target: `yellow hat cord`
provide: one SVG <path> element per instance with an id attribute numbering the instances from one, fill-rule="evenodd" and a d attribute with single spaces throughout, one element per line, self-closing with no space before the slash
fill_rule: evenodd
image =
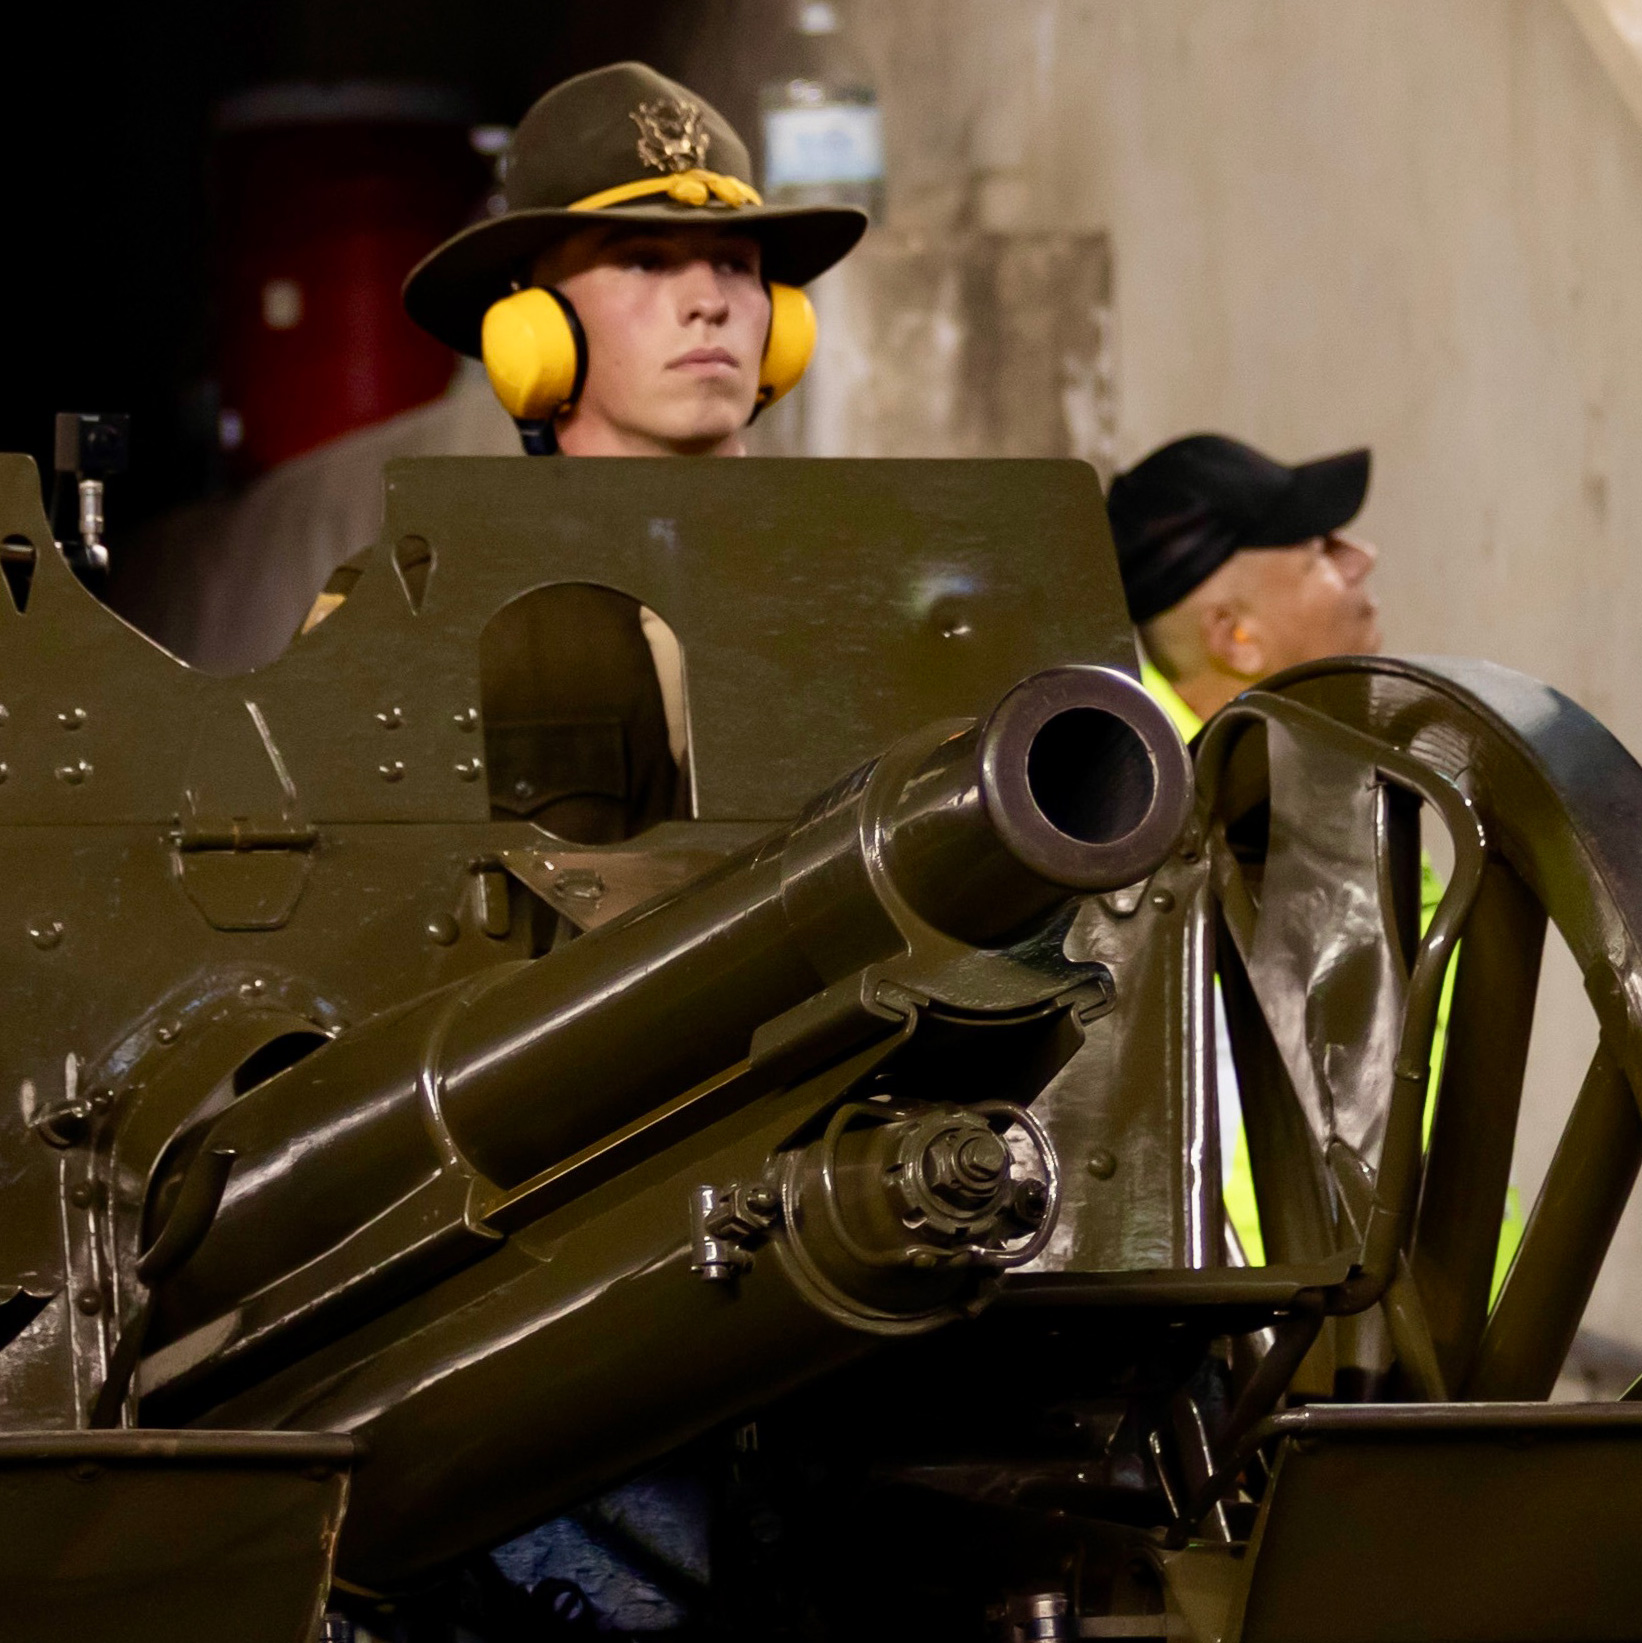
<path id="1" fill-rule="evenodd" d="M 638 199 L 661 195 L 686 206 L 703 207 L 715 202 L 733 208 L 764 203 L 759 192 L 740 178 L 697 168 L 662 177 L 643 179 L 599 192 L 572 203 L 567 209 L 580 212 L 592 212 Z"/>

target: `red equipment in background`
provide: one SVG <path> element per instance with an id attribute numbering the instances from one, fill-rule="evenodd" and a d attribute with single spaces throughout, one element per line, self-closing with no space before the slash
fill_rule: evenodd
<path id="1" fill-rule="evenodd" d="M 455 357 L 404 317 L 400 285 L 415 261 L 475 214 L 490 172 L 469 141 L 469 111 L 461 95 L 433 87 L 362 82 L 328 87 L 301 85 L 263 87 L 234 97 L 218 111 L 222 251 L 220 303 L 222 442 L 237 470 L 248 476 L 349 432 L 436 398 L 450 382 Z"/>

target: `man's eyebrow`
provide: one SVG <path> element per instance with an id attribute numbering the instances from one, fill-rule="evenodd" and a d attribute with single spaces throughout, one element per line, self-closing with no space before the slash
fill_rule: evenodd
<path id="1" fill-rule="evenodd" d="M 663 229 L 657 230 L 612 228 L 607 237 L 597 248 L 601 251 L 624 251 L 639 247 L 662 247 L 693 256 L 721 257 L 728 255 L 752 257 L 761 251 L 761 243 L 752 237 L 703 235 L 698 238 L 691 235 L 670 233 Z"/>

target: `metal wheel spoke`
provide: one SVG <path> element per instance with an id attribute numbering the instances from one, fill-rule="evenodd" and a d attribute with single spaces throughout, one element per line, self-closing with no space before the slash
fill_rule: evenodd
<path id="1" fill-rule="evenodd" d="M 1322 1157 L 1241 960 L 1230 937 L 1222 930 L 1219 961 L 1222 995 L 1233 1048 L 1263 1242 L 1268 1262 L 1301 1262 L 1325 1259 L 1335 1248 L 1335 1230 Z"/>
<path id="2" fill-rule="evenodd" d="M 1445 1380 L 1452 1386 L 1464 1382 L 1484 1327 L 1509 1179 L 1547 920 L 1544 909 L 1506 862 L 1493 858 L 1465 928 L 1450 1011 L 1445 1054 L 1413 1244 L 1412 1266 Z"/>
<path id="3" fill-rule="evenodd" d="M 1541 1399 L 1548 1397 L 1576 1333 L 1604 1257 L 1642 1163 L 1642 1116 L 1622 1067 L 1604 1039 L 1596 1051 L 1530 1218 L 1516 1259 L 1482 1337 L 1464 1395 L 1475 1400 Z"/>

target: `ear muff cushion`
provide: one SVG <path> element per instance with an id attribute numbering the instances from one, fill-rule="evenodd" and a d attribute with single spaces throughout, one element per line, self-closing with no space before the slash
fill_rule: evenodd
<path id="1" fill-rule="evenodd" d="M 493 304 L 484 315 L 481 331 L 482 355 L 489 379 L 499 401 L 516 420 L 547 421 L 573 404 L 581 391 L 586 373 L 586 346 L 573 306 L 555 290 L 533 287 L 513 293 Z"/>
<path id="2" fill-rule="evenodd" d="M 761 367 L 758 404 L 761 408 L 779 399 L 797 385 L 812 358 L 817 334 L 817 317 L 811 301 L 801 288 L 772 282 L 769 288 L 771 303 L 771 324 Z"/>

